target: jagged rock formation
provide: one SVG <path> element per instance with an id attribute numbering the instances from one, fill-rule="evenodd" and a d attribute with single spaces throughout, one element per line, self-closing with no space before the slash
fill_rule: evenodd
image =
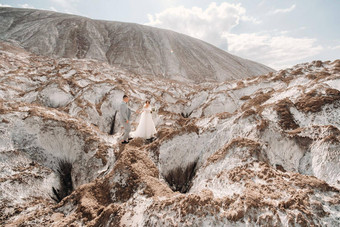
<path id="1" fill-rule="evenodd" d="M 52 59 L 35 55 L 5 43 L 0 43 L 0 52 L 0 225 L 71 226 L 282 226 L 338 226 L 340 222 L 340 129 L 340 60 L 329 62 L 317 61 L 257 77 L 220 83 L 187 84 L 166 79 L 153 80 L 147 76 L 135 75 L 104 63 L 91 60 Z M 118 143 L 121 133 L 118 114 L 113 135 L 108 135 L 112 128 L 112 119 L 124 93 L 130 94 L 132 108 L 139 109 L 146 98 L 159 110 L 154 115 L 159 137 L 154 141 L 133 140 L 129 145 L 123 146 Z M 58 159 L 67 158 L 72 161 L 72 175 L 74 191 L 57 204 L 51 199 L 52 187 L 57 187 L 59 180 L 54 170 Z M 197 159 L 193 178 L 186 178 L 190 187 L 186 193 L 174 192 L 167 181 L 168 174 L 179 168 L 184 170 Z M 134 114 L 132 121 L 136 122 L 138 116 Z"/>
<path id="2" fill-rule="evenodd" d="M 13 42 L 19 44 L 26 49 L 40 55 L 67 58 L 95 59 L 107 62 L 113 66 L 122 68 L 136 74 L 147 75 L 184 81 L 193 81 L 197 82 L 208 81 L 223 81 L 233 79 L 247 78 L 251 76 L 264 74 L 274 70 L 261 64 L 229 54 L 205 42 L 171 31 L 136 24 L 117 22 L 99 21 L 77 16 L 39 10 L 7 8 L 0 7 L 0 39 Z"/>

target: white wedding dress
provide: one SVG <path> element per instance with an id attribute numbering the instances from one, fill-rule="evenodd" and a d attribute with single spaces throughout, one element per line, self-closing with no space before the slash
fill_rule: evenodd
<path id="1" fill-rule="evenodd" d="M 152 118 L 151 109 L 151 107 L 150 104 L 148 108 L 147 109 L 144 105 L 142 112 L 138 127 L 137 128 L 133 135 L 135 138 L 140 137 L 145 139 L 149 139 L 153 137 L 157 132 Z"/>

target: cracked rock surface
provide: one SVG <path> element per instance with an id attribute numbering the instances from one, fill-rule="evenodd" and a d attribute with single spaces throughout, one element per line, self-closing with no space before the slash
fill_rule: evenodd
<path id="1" fill-rule="evenodd" d="M 292 68 L 260 76 L 220 83 L 213 82 L 190 84 L 167 79 L 154 80 L 146 75 L 137 75 L 96 60 L 51 58 L 39 56 L 1 41 L 0 49 L 0 226 L 19 226 L 339 226 L 340 218 L 340 60 L 324 62 L 318 61 L 297 65 Z M 113 135 L 109 135 L 112 125 L 112 120 L 124 93 L 129 94 L 132 108 L 140 109 L 145 99 L 150 99 L 156 110 L 153 115 L 158 132 L 156 140 L 135 139 L 125 146 L 119 143 L 122 130 L 117 117 Z M 72 180 L 74 191 L 57 204 L 52 198 L 52 187 L 60 187 L 56 167 L 58 159 L 68 159 L 72 164 Z M 188 189 L 186 193 L 175 192 L 167 180 L 169 173 L 195 173 L 187 181 Z M 139 116 L 133 114 L 132 123 L 134 129 Z"/>

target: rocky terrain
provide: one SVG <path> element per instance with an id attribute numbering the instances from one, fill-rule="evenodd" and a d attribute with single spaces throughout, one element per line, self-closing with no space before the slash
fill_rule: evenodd
<path id="1" fill-rule="evenodd" d="M 329 62 L 315 61 L 261 76 L 225 82 L 211 82 L 192 84 L 164 78 L 156 80 L 146 75 L 141 76 L 100 61 L 84 59 L 51 58 L 39 56 L 5 42 L 0 42 L 0 226 L 338 226 L 340 222 L 340 120 L 340 60 Z M 130 94 L 130 104 L 135 110 L 140 108 L 145 100 L 149 98 L 156 109 L 153 115 L 158 130 L 157 139 L 147 141 L 136 139 L 124 146 L 119 143 L 122 131 L 119 121 L 118 106 L 124 93 Z M 133 128 L 138 120 L 138 114 L 133 114 Z"/>
<path id="2" fill-rule="evenodd" d="M 0 7 L 0 40 L 8 41 L 17 44 L 34 53 L 41 55 L 53 57 L 88 59 L 94 59 L 106 62 L 113 66 L 123 68 L 131 73 L 142 75 L 150 75 L 157 78 L 166 78 L 189 82 L 214 81 L 221 81 L 244 78 L 251 76 L 264 74 L 275 70 L 261 64 L 232 55 L 204 42 L 176 32 L 135 24 L 118 22 L 100 21 L 78 16 L 38 10 Z"/>

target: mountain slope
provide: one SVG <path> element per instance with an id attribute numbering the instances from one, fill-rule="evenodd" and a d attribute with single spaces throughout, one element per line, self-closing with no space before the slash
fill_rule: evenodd
<path id="1" fill-rule="evenodd" d="M 211 81 L 221 81 L 244 78 L 267 73 L 274 70 L 261 64 L 229 54 L 207 43 L 176 32 L 136 24 L 93 20 L 83 17 L 46 11 L 28 9 L 2 8 L 0 10 L 0 39 L 17 43 L 26 49 L 40 55 L 68 58 L 95 59 L 107 62 L 114 66 L 123 68 L 133 73 L 143 75 L 150 75 L 180 80 L 188 79 L 196 82 Z"/>

